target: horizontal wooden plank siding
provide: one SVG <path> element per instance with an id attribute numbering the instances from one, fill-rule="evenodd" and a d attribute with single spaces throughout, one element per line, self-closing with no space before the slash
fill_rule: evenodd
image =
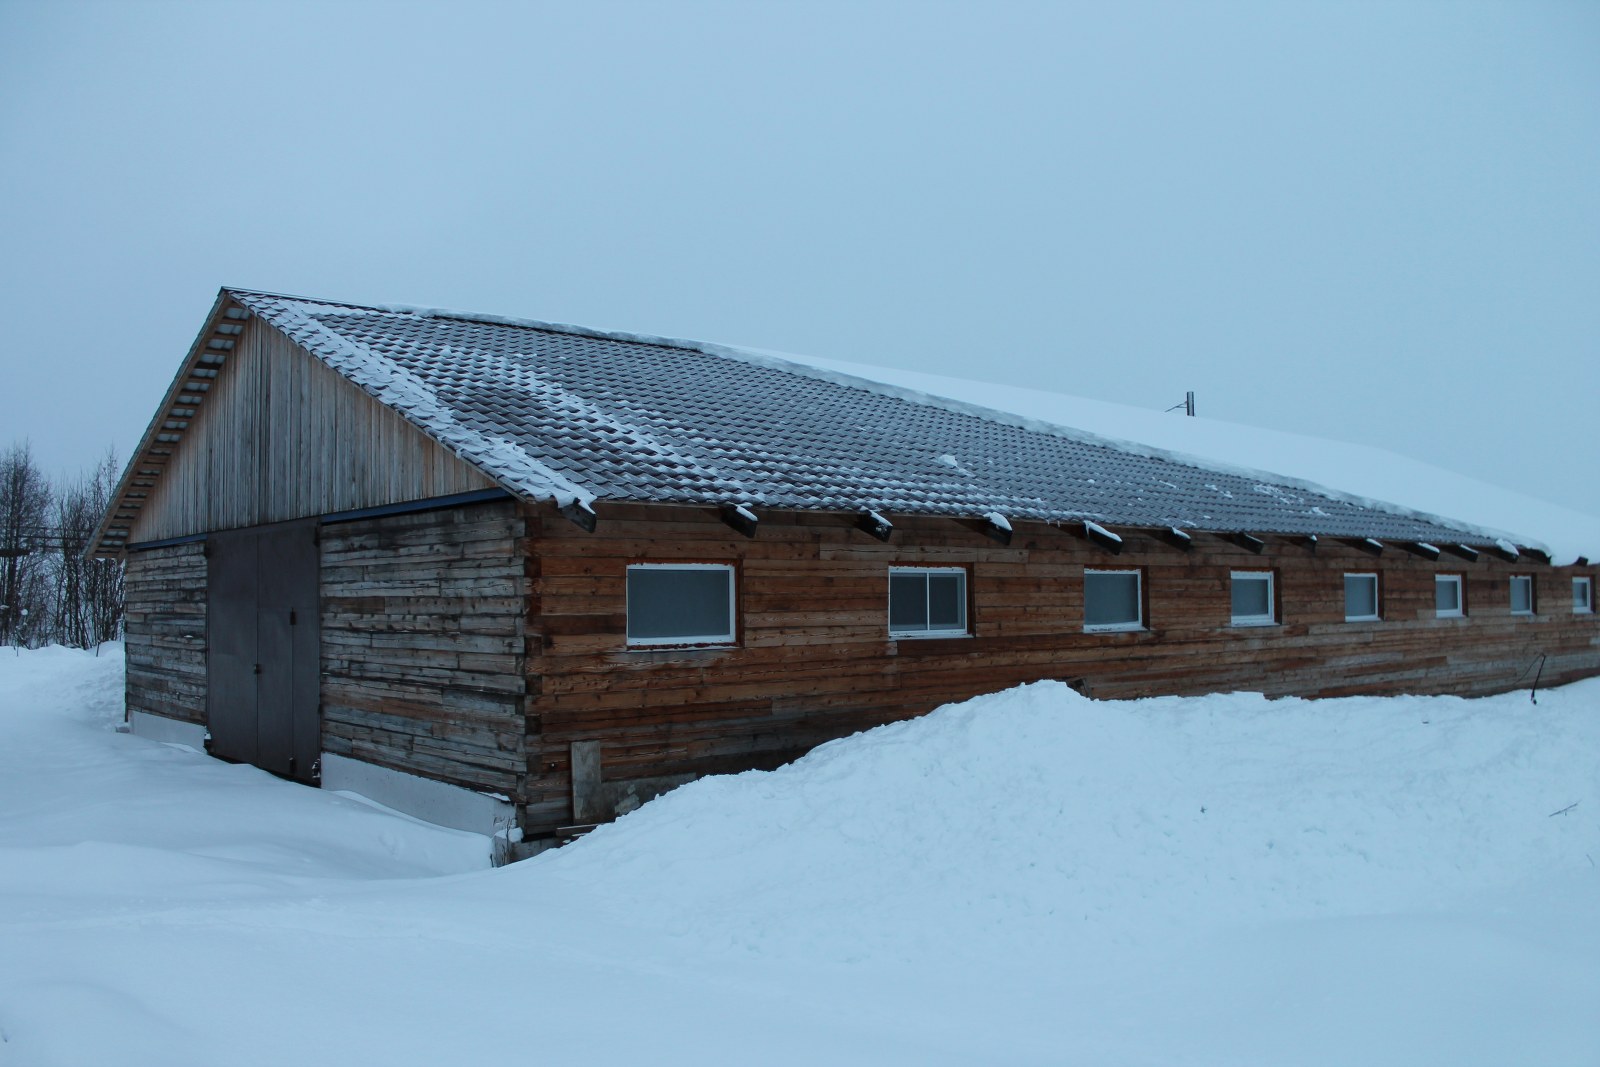
<path id="1" fill-rule="evenodd" d="M 528 672 L 539 680 L 531 734 L 527 821 L 530 832 L 548 831 L 570 819 L 570 747 L 576 741 L 600 741 L 605 780 L 647 780 L 778 765 L 833 737 L 926 712 L 943 703 L 1045 677 L 1061 679 L 1098 698 L 1250 690 L 1274 694 L 1439 693 L 1480 694 L 1531 684 L 1542 655 L 1544 685 L 1600 672 L 1600 617 L 1571 611 L 1570 570 L 1494 559 L 1425 561 L 1391 546 L 1379 558 L 1345 544 L 1268 537 L 1263 555 L 1200 533 L 1187 553 L 1143 532 L 1125 531 L 1126 551 L 1114 556 L 1072 530 L 1021 522 L 1007 547 L 956 521 L 892 516 L 897 531 L 886 545 L 854 529 L 848 515 L 765 513 L 753 540 L 733 531 L 709 508 L 601 504 L 597 531 L 587 533 L 548 510 L 525 509 L 534 528 Z M 735 648 L 672 651 L 626 647 L 626 566 L 633 561 L 724 561 L 737 566 L 740 638 Z M 891 640 L 887 632 L 888 568 L 902 565 L 949 564 L 969 568 L 972 637 Z M 1084 633 L 1082 576 L 1085 567 L 1142 570 L 1148 629 L 1138 632 Z M 1264 568 L 1274 570 L 1280 622 L 1267 628 L 1231 626 L 1231 571 Z M 1380 573 L 1383 621 L 1344 622 L 1344 573 Z M 1439 572 L 1465 575 L 1469 615 L 1463 619 L 1434 618 L 1434 576 Z M 1539 584 L 1540 614 L 1529 619 L 1509 614 L 1509 578 L 1534 573 Z"/>
<path id="2" fill-rule="evenodd" d="M 323 750 L 462 786 L 520 797 L 524 792 L 528 680 L 525 670 L 525 615 L 529 593 L 525 523 L 515 503 L 499 502 L 323 526 L 321 545 Z"/>
<path id="3" fill-rule="evenodd" d="M 130 553 L 126 562 L 126 611 L 125 620 L 127 709 L 204 725 L 206 717 L 206 559 L 202 543 L 190 543 Z"/>
<path id="4" fill-rule="evenodd" d="M 247 323 L 142 507 L 130 538 L 137 543 L 493 488 L 497 484 L 266 324 L 252 317 Z"/>

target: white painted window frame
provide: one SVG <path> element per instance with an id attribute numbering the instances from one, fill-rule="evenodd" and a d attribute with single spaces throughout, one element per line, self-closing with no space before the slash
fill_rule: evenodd
<path id="1" fill-rule="evenodd" d="M 737 616 L 736 569 L 732 564 L 711 563 L 642 562 L 627 565 L 627 571 L 645 570 L 698 571 L 721 571 L 727 574 L 729 633 L 714 635 L 688 635 L 653 638 L 638 638 L 628 635 L 626 641 L 629 648 L 700 647 L 734 646 L 737 642 L 738 620 Z M 625 612 L 631 611 L 631 603 L 625 606 Z M 628 585 L 625 580 L 625 599 Z"/>
<path id="2" fill-rule="evenodd" d="M 1143 577 L 1142 570 L 1135 568 L 1131 569 L 1091 568 L 1084 568 L 1085 580 L 1082 587 L 1084 595 L 1084 619 L 1088 617 L 1087 591 L 1088 587 L 1087 578 L 1088 574 L 1133 575 L 1136 579 L 1136 601 L 1139 619 L 1131 623 L 1116 623 L 1090 624 L 1085 621 L 1083 631 L 1087 633 L 1136 632 L 1147 630 L 1144 614 L 1145 607 L 1143 599 Z"/>
<path id="3" fill-rule="evenodd" d="M 1230 572 L 1230 582 L 1245 581 L 1265 581 L 1267 585 L 1267 613 L 1263 615 L 1240 616 L 1231 614 L 1232 588 L 1230 583 L 1230 618 L 1232 627 L 1261 627 L 1277 625 L 1276 604 L 1275 572 L 1271 570 L 1236 570 Z"/>
<path id="4" fill-rule="evenodd" d="M 1377 572 L 1346 572 L 1343 577 L 1347 581 L 1352 578 L 1363 579 L 1370 579 L 1372 584 L 1374 613 L 1369 615 L 1351 615 L 1349 611 L 1348 593 L 1346 595 L 1345 622 L 1370 622 L 1381 621 L 1382 617 L 1381 592 L 1381 581 Z"/>
<path id="5" fill-rule="evenodd" d="M 1530 617 L 1537 614 L 1536 586 L 1533 575 L 1527 574 L 1511 575 L 1508 587 L 1508 606 L 1511 606 L 1511 615 L 1519 617 Z M 1514 607 L 1514 595 L 1513 591 L 1519 582 L 1525 582 L 1527 586 L 1527 596 L 1528 608 L 1524 610 L 1519 610 Z"/>
<path id="6" fill-rule="evenodd" d="M 1435 608 L 1436 618 L 1465 618 L 1465 585 L 1464 576 L 1460 574 L 1435 574 Z M 1456 608 L 1452 610 L 1441 610 L 1437 608 L 1437 588 L 1440 583 L 1454 584 L 1456 588 Z"/>
<path id="7" fill-rule="evenodd" d="M 1589 576 L 1577 576 L 1572 579 L 1573 593 L 1573 614 L 1594 614 L 1594 579 Z M 1581 600 L 1578 592 L 1581 587 L 1584 591 Z"/>
<path id="8" fill-rule="evenodd" d="M 891 579 L 897 575 L 923 575 L 957 573 L 961 574 L 961 597 L 963 624 L 960 629 L 950 628 L 915 630 L 895 630 L 888 620 L 892 619 L 893 583 L 889 581 L 885 605 L 889 636 L 893 639 L 919 639 L 965 637 L 971 636 L 970 576 L 966 567 L 957 565 L 942 566 L 891 565 L 888 572 Z M 925 614 L 931 617 L 931 605 L 925 604 Z"/>

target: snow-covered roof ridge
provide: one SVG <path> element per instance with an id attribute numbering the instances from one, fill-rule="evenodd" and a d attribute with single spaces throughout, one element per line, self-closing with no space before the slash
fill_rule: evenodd
<path id="1" fill-rule="evenodd" d="M 718 355 L 759 354 L 761 350 L 631 331 L 612 330 L 568 323 L 399 303 L 361 304 L 265 291 L 227 287 L 227 291 L 242 297 L 265 298 L 289 303 L 316 305 L 354 315 L 376 315 L 397 314 L 565 334 L 575 336 L 678 348 Z M 804 367 L 804 361 L 796 357 L 793 361 Z"/>
<path id="2" fill-rule="evenodd" d="M 852 365 L 734 346 L 535 320 L 402 305 L 366 305 L 231 289 L 234 298 L 288 333 L 338 370 L 514 490 L 564 503 L 612 499 L 1009 518 L 1132 526 L 1282 533 L 1491 545 L 1502 538 L 1549 552 L 1549 540 L 1516 533 L 1532 526 L 1488 523 L 1399 494 L 1406 504 L 1312 475 L 1285 476 L 1230 457 L 1068 419 L 991 395 L 994 387 L 943 379 Z"/>

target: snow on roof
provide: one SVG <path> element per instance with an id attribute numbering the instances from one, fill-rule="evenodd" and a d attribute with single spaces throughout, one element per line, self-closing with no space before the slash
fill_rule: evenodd
<path id="1" fill-rule="evenodd" d="M 228 289 L 228 295 L 515 491 L 564 504 L 625 500 L 1015 519 L 1491 545 L 1522 524 L 1482 525 L 1437 517 L 1449 509 L 1407 510 L 1358 493 L 1322 490 L 1323 479 L 1303 470 L 1299 479 L 1263 473 L 1255 465 L 1143 439 L 1149 426 L 1136 420 L 1077 419 L 1086 402 L 1046 394 L 673 339 L 423 308 L 363 306 Z M 1303 450 L 1260 452 L 1277 460 L 1306 458 Z"/>
<path id="2" fill-rule="evenodd" d="M 876 380 L 887 386 L 972 407 L 992 409 L 1032 422 L 1068 427 L 1101 440 L 1217 470 L 1285 484 L 1357 502 L 1379 510 L 1437 518 L 1449 525 L 1470 527 L 1488 537 L 1548 551 L 1557 563 L 1600 558 L 1600 517 L 1372 446 L 1331 440 L 1200 417 L 1187 417 L 1046 391 L 804 356 L 783 356 L 827 373 Z M 1291 474 L 1267 472 L 1267 464 Z"/>

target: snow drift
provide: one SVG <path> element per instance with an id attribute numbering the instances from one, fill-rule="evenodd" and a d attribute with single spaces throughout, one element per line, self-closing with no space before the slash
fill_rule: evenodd
<path id="1" fill-rule="evenodd" d="M 595 884 L 649 887 L 637 896 L 614 891 L 632 913 L 703 917 L 716 936 L 744 949 L 858 959 L 934 940 L 942 953 L 975 947 L 947 935 L 978 920 L 987 953 L 998 937 L 1018 952 L 1157 942 L 1199 925 L 1292 920 L 1457 905 L 1504 885 L 1508 874 L 1535 875 L 1587 869 L 1599 843 L 1600 773 L 1573 752 L 1600 752 L 1600 680 L 1529 700 L 1527 692 L 1490 700 L 1442 698 L 1267 699 L 1255 693 L 1110 702 L 1088 700 L 1059 682 L 1041 682 L 947 706 L 927 716 L 827 744 L 782 770 L 706 779 L 676 791 L 513 876 L 539 879 L 546 868 Z"/>

